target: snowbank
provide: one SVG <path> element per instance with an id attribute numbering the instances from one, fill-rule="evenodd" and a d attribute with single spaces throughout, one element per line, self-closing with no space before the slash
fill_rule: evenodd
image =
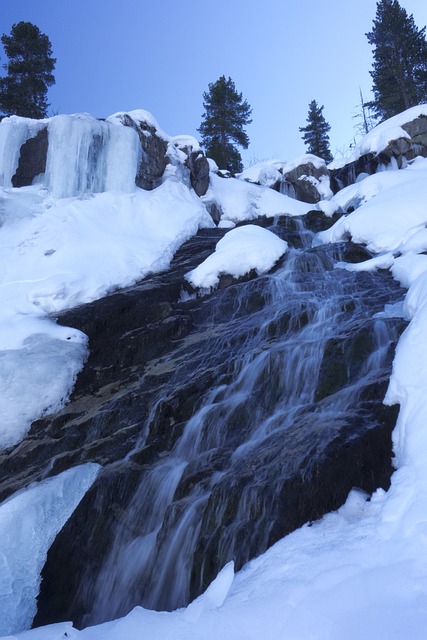
<path id="1" fill-rule="evenodd" d="M 313 206 L 296 200 L 266 187 L 248 183 L 242 180 L 231 178 L 221 178 L 211 173 L 210 186 L 207 193 L 202 199 L 206 202 L 215 202 L 220 208 L 222 212 L 221 219 L 236 222 L 253 220 L 259 216 L 272 217 L 279 215 L 285 215 L 294 216 L 303 215 L 313 208 Z"/>
<path id="2" fill-rule="evenodd" d="M 253 269 L 260 275 L 270 270 L 287 250 L 287 243 L 271 232 L 261 227 L 253 225 L 247 225 L 230 230 L 216 245 L 215 253 L 211 255 L 200 265 L 185 276 L 189 283 L 195 288 L 210 289 L 217 286 L 221 275 L 229 274 L 236 278 L 243 276 Z"/>
<path id="3" fill-rule="evenodd" d="M 373 175 L 359 183 L 348 187 L 334 197 L 328 204 L 346 207 L 351 203 L 355 206 L 360 205 L 354 212 L 339 219 L 329 230 L 319 233 L 316 238 L 317 243 L 337 242 L 351 238 L 354 242 L 366 244 L 368 249 L 376 253 L 399 250 L 401 244 L 408 240 L 413 234 L 424 228 L 427 221 L 426 203 L 427 199 L 427 159 L 418 158 L 406 169 L 389 171 Z"/>

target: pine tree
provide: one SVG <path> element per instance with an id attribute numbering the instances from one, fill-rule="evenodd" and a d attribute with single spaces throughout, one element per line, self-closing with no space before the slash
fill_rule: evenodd
<path id="1" fill-rule="evenodd" d="M 376 17 L 373 23 L 372 31 L 366 34 L 369 42 L 374 48 L 373 54 L 374 58 L 372 75 L 374 99 L 370 104 L 381 119 L 386 119 L 411 107 L 427 100 L 427 44 L 425 36 L 425 26 L 422 30 L 417 28 L 412 15 L 408 15 L 405 9 L 400 6 L 398 0 L 378 0 L 377 5 Z"/>
<path id="2" fill-rule="evenodd" d="M 221 169 L 226 169 L 233 173 L 237 173 L 243 170 L 242 160 L 236 144 L 247 150 L 249 143 L 249 138 L 243 127 L 252 122 L 250 118 L 252 110 L 246 100 L 242 99 L 242 93 L 237 92 L 234 83 L 230 77 L 226 80 L 225 76 L 221 76 L 215 83 L 210 83 L 208 92 L 204 92 L 203 96 L 204 100 L 203 104 L 205 111 L 202 116 L 203 120 L 198 130 L 202 137 L 201 141 L 207 156 L 212 158 Z"/>
<path id="3" fill-rule="evenodd" d="M 55 83 L 53 72 L 56 61 L 52 56 L 52 48 L 48 37 L 40 31 L 38 27 L 31 23 L 22 21 L 13 25 L 10 36 L 4 34 L 1 38 L 9 63 L 2 66 L 7 70 L 7 76 L 0 79 L 0 108 L 3 114 L 10 115 L 15 114 L 21 116 L 40 119 L 46 116 L 49 105 L 47 101 L 47 88 Z"/>
<path id="4" fill-rule="evenodd" d="M 308 152 L 317 156 L 323 159 L 327 162 L 331 162 L 333 158 L 329 146 L 329 138 L 328 133 L 330 130 L 330 126 L 326 121 L 322 113 L 324 106 L 319 107 L 316 101 L 312 100 L 309 105 L 308 116 L 306 120 L 308 124 L 306 127 L 300 127 L 298 131 L 303 132 L 302 138 L 308 149 Z"/>

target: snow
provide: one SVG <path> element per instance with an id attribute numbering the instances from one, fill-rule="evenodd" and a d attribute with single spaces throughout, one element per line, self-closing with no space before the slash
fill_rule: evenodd
<path id="1" fill-rule="evenodd" d="M 266 187 L 248 183 L 240 179 L 228 178 L 223 178 L 211 173 L 210 186 L 206 194 L 202 199 L 207 202 L 213 200 L 218 204 L 223 213 L 220 219 L 235 222 L 250 221 L 260 216 L 273 217 L 279 215 L 288 215 L 292 216 L 303 215 L 313 208 L 313 206 L 296 200 Z"/>
<path id="2" fill-rule="evenodd" d="M 401 245 L 408 241 L 411 236 L 425 227 L 427 220 L 425 203 L 427 199 L 427 159 L 420 158 L 405 169 L 390 171 L 373 175 L 359 183 L 347 187 L 330 201 L 338 206 L 346 203 L 361 204 L 354 212 L 341 218 L 329 230 L 319 233 L 316 238 L 317 243 L 337 242 L 351 238 L 354 242 L 366 244 L 367 248 L 376 253 L 399 250 Z"/>
<path id="3" fill-rule="evenodd" d="M 35 484 L 23 491 L 16 493 L 0 505 L 0 635 L 21 631 L 29 627 L 36 612 L 36 600 L 40 584 L 40 574 L 46 559 L 47 552 L 54 539 L 94 481 L 100 469 L 99 465 L 88 463 L 65 471 L 56 476 Z"/>
<path id="4" fill-rule="evenodd" d="M 353 489 L 342 508 L 290 534 L 234 575 L 233 565 L 226 565 L 206 592 L 187 607 L 173 612 L 156 612 L 137 607 L 124 618 L 78 631 L 67 622 L 21 633 L 18 626 L 1 631 L 21 640 L 57 640 L 69 637 L 81 640 L 138 640 L 142 637 L 152 640 L 212 640 L 219 637 L 225 640 L 292 640 L 380 640 L 425 640 L 427 623 L 427 340 L 427 245 L 427 160 L 419 159 L 406 168 L 379 173 L 343 190 L 328 203 L 319 204 L 330 213 L 353 206 L 355 211 L 339 220 L 332 228 L 317 235 L 316 242 L 334 242 L 350 239 L 366 244 L 376 256 L 371 260 L 346 268 L 363 269 L 390 268 L 393 274 L 408 290 L 402 311 L 410 322 L 399 341 L 385 403 L 401 405 L 393 437 L 396 470 L 389 491 L 377 490 L 371 497 Z M 89 199 L 52 200 L 39 189 L 5 190 L 1 214 L 4 224 L 0 231 L 1 248 L 7 255 L 4 268 L 18 269 L 19 286 L 0 307 L 8 309 L 9 326 L 4 325 L 16 349 L 21 348 L 28 336 L 26 321 L 37 324 L 37 331 L 64 341 L 67 332 L 56 336 L 53 323 L 46 319 L 46 311 L 106 290 L 112 286 L 112 275 L 118 269 L 116 284 L 131 277 L 132 268 L 148 269 L 167 265 L 166 247 L 174 246 L 170 236 L 157 244 L 158 221 L 182 217 L 187 206 L 194 215 L 192 224 L 176 223 L 183 237 L 205 220 L 185 186 L 171 180 L 147 195 L 136 190 L 129 194 L 100 193 Z M 208 198 L 217 200 L 223 211 L 222 224 L 253 219 L 256 215 L 301 214 L 310 207 L 271 191 L 272 199 L 265 188 L 213 175 Z M 424 106 L 408 111 L 376 129 L 359 146 L 358 153 L 367 148 L 376 152 L 396 135 L 397 128 L 427 110 Z M 129 257 L 109 243 L 102 259 L 108 281 L 104 286 L 94 260 L 86 259 L 84 239 L 96 241 L 103 246 L 108 236 L 99 216 L 106 216 L 104 226 L 122 234 L 116 244 L 128 243 Z M 84 279 L 72 257 L 61 262 L 69 243 L 60 244 L 65 228 L 72 239 L 76 235 L 83 243 L 83 262 L 94 274 Z M 137 225 L 135 234 L 144 251 L 149 251 L 136 219 L 147 210 L 151 211 L 148 237 L 159 251 L 143 261 L 135 255 L 134 230 L 129 221 Z M 231 272 L 240 264 L 240 254 L 233 259 L 231 254 L 241 250 L 240 232 L 249 226 L 233 229 L 225 235 L 227 269 Z M 201 283 L 213 264 L 212 273 L 218 273 L 218 256 L 203 265 Z M 402 315 L 400 306 L 385 309 L 386 316 Z M 38 510 L 44 499 L 28 500 L 29 509 Z M 31 282 L 30 267 L 47 281 Z M 114 226 L 114 215 L 128 222 Z M 0 506 L 0 524 L 3 512 L 10 502 Z M 70 341 L 78 344 L 81 339 L 76 333 Z M 51 275 L 45 264 L 55 265 Z M 82 233 L 72 230 L 82 224 Z M 108 271 L 110 259 L 116 266 Z M 101 260 L 102 248 L 95 259 Z M 13 535 L 20 528 L 12 526 Z"/>
<path id="5" fill-rule="evenodd" d="M 413 107 L 381 123 L 372 129 L 356 146 L 351 154 L 347 157 L 334 161 L 328 165 L 328 169 L 338 169 L 351 162 L 355 161 L 362 156 L 369 153 L 377 155 L 387 147 L 389 143 L 400 138 L 410 139 L 410 135 L 401 127 L 420 116 L 427 116 L 427 104 Z"/>
<path id="6" fill-rule="evenodd" d="M 12 169 L 3 158 L 4 188 L 0 188 L 0 404 L 0 449 L 18 443 L 26 433 L 32 421 L 63 407 L 87 356 L 87 337 L 74 329 L 59 327 L 48 315 L 101 297 L 117 288 L 129 285 L 151 272 L 167 269 L 176 250 L 200 228 L 214 225 L 200 198 L 179 179 L 176 170 L 158 189 L 148 192 L 134 186 L 138 159 L 138 134 L 132 129 L 113 122 L 102 122 L 85 113 L 73 116 L 58 116 L 42 122 L 13 117 L 4 119 L 0 126 L 0 140 L 4 140 L 3 152 L 11 158 Z M 44 184 L 15 188 L 10 187 L 20 143 L 46 124 L 49 128 L 49 146 Z M 137 111 L 133 115 L 152 124 L 148 112 Z M 98 154 L 91 153 L 95 140 Z"/>
<path id="7" fill-rule="evenodd" d="M 128 116 L 135 122 L 136 126 L 145 125 L 154 129 L 157 136 L 168 142 L 170 141 L 171 137 L 161 129 L 155 117 L 149 111 L 142 109 L 137 109 L 125 112 L 118 112 L 108 117 L 106 121 L 118 124 L 122 124 L 123 118 L 124 116 Z"/>
<path id="8" fill-rule="evenodd" d="M 270 160 L 254 164 L 238 175 L 239 179 L 270 187 L 278 181 L 282 180 L 284 175 L 303 165 L 312 164 L 316 169 L 326 168 L 326 164 L 324 160 L 312 154 L 305 154 L 289 161 L 279 160 Z"/>
<path id="9" fill-rule="evenodd" d="M 217 244 L 215 252 L 206 258 L 204 262 L 184 276 L 194 288 L 211 289 L 217 286 L 221 275 L 229 274 L 236 278 L 243 276 L 254 269 L 258 275 L 269 271 L 287 250 L 287 243 L 270 231 L 256 225 L 247 225 L 230 230 Z"/>

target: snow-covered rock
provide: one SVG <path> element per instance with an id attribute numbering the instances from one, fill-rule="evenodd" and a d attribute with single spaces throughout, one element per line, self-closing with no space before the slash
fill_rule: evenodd
<path id="1" fill-rule="evenodd" d="M 359 178 L 388 168 L 392 169 L 405 167 L 408 162 L 418 156 L 427 156 L 427 105 L 417 105 L 381 123 L 371 130 L 355 147 L 349 156 L 332 162 L 327 166 L 331 173 L 331 186 L 335 193 L 344 187 L 354 183 Z"/>
<path id="2" fill-rule="evenodd" d="M 274 160 L 256 164 L 239 174 L 239 178 L 249 182 L 269 187 L 303 202 L 313 204 L 332 196 L 329 184 L 329 174 L 325 161 L 311 154 L 306 154 L 291 161 L 286 162 Z"/>
<path id="3" fill-rule="evenodd" d="M 270 231 L 261 227 L 253 225 L 246 225 L 231 230 L 218 242 L 214 253 L 209 256 L 204 262 L 185 276 L 187 280 L 194 288 L 211 289 L 217 286 L 221 275 L 230 275 L 238 279 L 253 270 L 259 275 L 269 271 L 287 250 L 287 243 Z"/>

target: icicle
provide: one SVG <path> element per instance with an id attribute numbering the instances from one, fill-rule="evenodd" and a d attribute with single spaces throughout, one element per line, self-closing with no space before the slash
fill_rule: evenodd
<path id="1" fill-rule="evenodd" d="M 110 190 L 130 191 L 134 189 L 140 150 L 138 136 L 132 129 L 100 121 L 87 114 L 78 114 L 72 116 L 62 115 L 52 118 L 49 127 L 49 143 L 45 182 L 47 187 L 55 197 L 71 197 L 89 192 L 94 193 Z"/>

